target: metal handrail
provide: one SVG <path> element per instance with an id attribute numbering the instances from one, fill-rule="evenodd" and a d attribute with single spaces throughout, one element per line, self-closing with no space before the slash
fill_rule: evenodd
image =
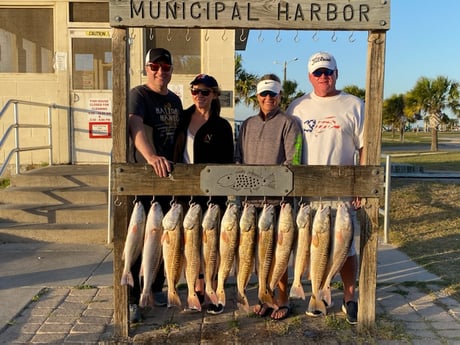
<path id="1" fill-rule="evenodd" d="M 26 151 L 48 149 L 49 151 L 49 162 L 51 165 L 52 159 L 52 135 L 51 112 L 53 105 L 46 104 L 37 102 L 17 100 L 8 100 L 7 102 L 0 112 L 0 118 L 5 114 L 9 107 L 13 104 L 13 124 L 9 126 L 7 130 L 0 140 L 0 148 L 2 147 L 12 131 L 14 129 L 15 139 L 15 144 L 13 149 L 8 154 L 0 169 L 0 177 L 2 176 L 14 154 L 16 157 L 16 174 L 20 174 L 20 158 L 19 153 Z M 34 106 L 44 106 L 48 108 L 47 124 L 19 124 L 19 110 L 18 108 L 19 104 L 24 104 Z M 44 146 L 24 147 L 20 147 L 19 128 L 48 128 L 48 145 Z"/>
<path id="2" fill-rule="evenodd" d="M 94 114 L 107 115 L 107 112 L 93 110 L 59 105 L 52 103 L 52 104 L 30 101 L 15 99 L 10 99 L 5 104 L 0 111 L 0 120 L 12 104 L 14 108 L 13 111 L 13 123 L 7 129 L 0 140 L 0 149 L 2 148 L 10 134 L 14 131 L 15 137 L 15 144 L 13 149 L 8 154 L 0 169 L 0 177 L 2 176 L 9 162 L 13 156 L 16 156 L 16 174 L 20 174 L 20 160 L 19 153 L 26 151 L 49 149 L 49 165 L 52 165 L 52 149 L 53 151 L 52 123 L 51 118 L 53 109 L 62 110 L 66 111 L 69 121 L 69 127 L 68 134 L 70 139 L 69 142 L 69 157 L 72 157 L 71 149 L 73 133 L 73 127 L 71 119 L 71 113 L 75 111 L 84 112 Z M 48 128 L 48 145 L 43 146 L 25 147 L 20 147 L 19 128 Z M 48 110 L 48 115 L 47 124 L 19 124 L 19 104 L 40 107 L 46 107 Z"/>

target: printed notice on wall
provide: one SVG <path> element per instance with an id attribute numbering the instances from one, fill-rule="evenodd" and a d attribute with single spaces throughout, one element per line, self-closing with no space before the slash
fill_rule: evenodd
<path id="1" fill-rule="evenodd" d="M 104 98 L 90 98 L 89 101 L 88 108 L 92 110 L 89 114 L 89 138 L 111 138 L 112 113 L 111 112 L 111 103 L 110 99 Z"/>
<path id="2" fill-rule="evenodd" d="M 56 52 L 55 54 L 55 58 L 54 69 L 57 71 L 66 71 L 67 69 L 67 53 L 65 52 Z"/>

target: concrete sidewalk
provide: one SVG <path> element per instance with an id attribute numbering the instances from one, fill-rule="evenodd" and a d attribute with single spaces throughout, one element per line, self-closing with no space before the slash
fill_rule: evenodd
<path id="1" fill-rule="evenodd" d="M 223 314 L 209 317 L 205 312 L 192 314 L 170 308 L 153 308 L 144 323 L 130 329 L 130 339 L 118 340 L 113 339 L 113 256 L 110 247 L 98 245 L 80 245 L 35 243 L 8 243 L 0 245 L 0 303 L 0 344 L 30 344 L 51 343 L 60 344 L 165 343 L 213 344 L 212 340 L 206 340 L 211 327 L 214 333 L 219 329 L 219 343 L 248 343 L 248 336 L 252 335 L 251 343 L 284 343 L 287 339 L 286 334 L 274 339 L 273 334 L 257 336 L 259 326 L 261 332 L 267 332 L 267 325 L 258 318 L 244 316 L 233 303 L 229 303 Z M 404 326 L 409 339 L 398 341 L 377 342 L 384 344 L 460 344 L 460 304 L 443 293 L 442 286 L 438 285 L 439 278 L 416 265 L 404 254 L 388 245 L 380 243 L 378 254 L 377 316 L 388 315 L 396 322 Z M 304 313 L 306 301 L 295 303 L 294 316 L 307 319 Z M 303 333 L 299 343 L 314 343 L 313 331 Z M 423 292 L 416 284 L 406 282 L 426 282 L 432 293 Z M 228 330 L 230 322 L 239 319 L 239 329 L 237 333 Z M 335 309 L 340 313 L 341 294 L 335 294 Z M 234 285 L 229 284 L 228 294 L 233 301 Z M 257 301 L 254 290 L 247 293 L 251 301 Z M 332 344 L 344 343 L 340 340 L 329 339 Z M 186 292 L 184 288 L 181 293 L 184 302 Z M 174 333 L 174 325 L 181 330 Z M 164 330 L 166 324 L 169 328 L 169 333 Z M 289 322 L 292 317 L 281 322 Z"/>

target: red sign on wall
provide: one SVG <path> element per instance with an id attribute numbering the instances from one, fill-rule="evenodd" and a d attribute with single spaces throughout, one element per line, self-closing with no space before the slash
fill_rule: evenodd
<path id="1" fill-rule="evenodd" d="M 112 137 L 111 132 L 111 122 L 89 122 L 89 137 L 92 138 L 110 138 Z"/>

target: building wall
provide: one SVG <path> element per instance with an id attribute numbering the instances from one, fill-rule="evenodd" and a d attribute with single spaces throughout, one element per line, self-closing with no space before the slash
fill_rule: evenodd
<path id="1" fill-rule="evenodd" d="M 65 71 L 57 71 L 53 73 L 0 73 L 0 104 L 2 108 L 7 101 L 12 99 L 45 103 L 67 105 L 69 98 L 68 86 L 69 82 L 69 74 Z M 55 31 L 54 43 L 56 51 L 68 51 L 67 22 L 67 1 L 31 1 L 17 0 L 15 1 L 2 1 L 1 8 L 30 6 L 50 8 L 54 8 L 54 23 Z M 53 111 L 53 138 L 54 142 L 53 163 L 68 162 L 68 121 L 66 112 L 60 111 Z M 25 105 L 19 105 L 19 122 L 29 124 L 42 123 L 47 120 L 47 108 L 33 107 Z M 20 133 L 20 145 L 26 147 L 37 145 L 42 146 L 48 144 L 48 136 L 46 130 L 22 129 Z M 40 164 L 48 161 L 48 152 L 45 150 L 24 152 L 20 154 L 22 164 Z M 13 107 L 9 107 L 0 119 L 0 127 L 4 132 L 13 123 Z M 0 150 L 0 158 L 4 162 L 7 155 L 14 146 L 14 136 L 10 135 L 4 146 Z M 10 161 L 14 163 L 14 159 Z"/>
<path id="2" fill-rule="evenodd" d="M 0 110 L 8 101 L 13 99 L 51 104 L 55 104 L 66 107 L 71 105 L 71 77 L 70 64 L 71 52 L 69 32 L 71 28 L 110 28 L 108 23 L 96 23 L 84 25 L 69 22 L 69 0 L 42 1 L 38 0 L 3 0 L 0 5 L 2 9 L 14 7 L 37 7 L 52 8 L 54 12 L 54 51 L 66 57 L 67 69 L 55 69 L 53 73 L 0 73 Z M 222 116 L 230 119 L 234 118 L 233 98 L 234 88 L 234 59 L 235 39 L 233 30 L 202 30 L 201 59 L 201 73 L 205 73 L 215 76 L 225 94 L 230 95 L 229 106 L 222 108 Z M 66 110 L 52 109 L 53 156 L 52 164 L 67 164 L 72 161 L 69 134 L 69 114 Z M 144 70 L 143 29 L 133 28 L 129 30 L 132 41 L 130 47 L 130 88 L 145 81 Z M 49 110 L 45 107 L 38 107 L 26 105 L 19 105 L 19 112 L 20 123 L 34 124 L 39 123 L 46 123 Z M 189 91 L 189 84 L 196 74 L 179 74 L 175 73 L 170 84 L 172 90 L 177 91 L 182 98 L 184 107 L 189 107 L 192 103 Z M 45 129 L 20 129 L 20 144 L 23 148 L 36 145 L 43 146 L 48 144 L 48 136 Z M 19 159 L 22 165 L 37 165 L 48 163 L 48 150 L 22 152 Z M 13 121 L 13 107 L 9 106 L 0 119 L 0 127 L 4 133 Z M 0 158 L 3 162 L 14 145 L 14 136 L 10 135 L 4 146 L 0 148 Z M 9 162 L 15 164 L 14 158 Z M 89 2 L 98 2 L 94 0 Z"/>

